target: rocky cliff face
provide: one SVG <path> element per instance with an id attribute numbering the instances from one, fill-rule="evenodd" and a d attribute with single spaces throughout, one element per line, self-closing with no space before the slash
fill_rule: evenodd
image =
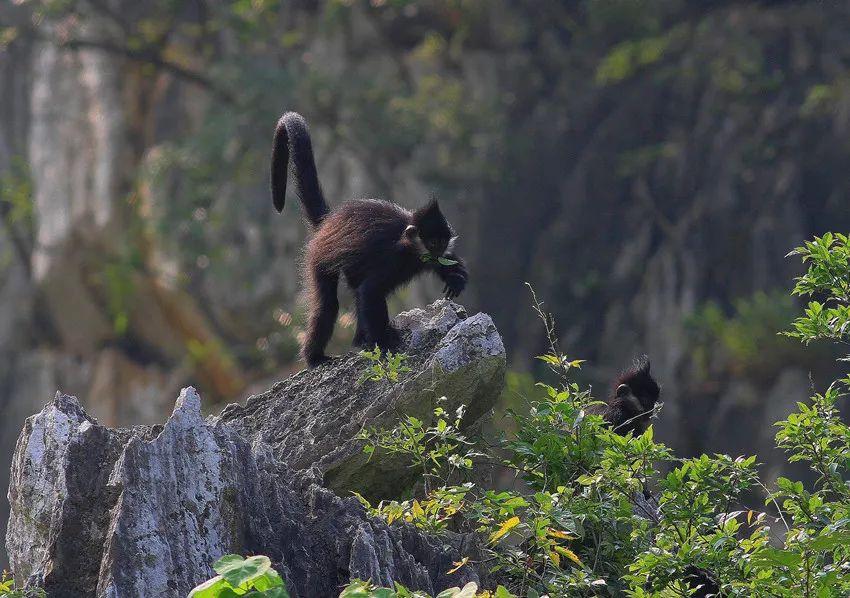
<path id="1" fill-rule="evenodd" d="M 40 413 L 29 418 L 15 448 L 9 497 L 12 508 L 6 544 L 15 577 L 29 586 L 44 586 L 50 596 L 102 596 L 106 597 L 181 596 L 212 574 L 211 563 L 226 552 L 269 554 L 294 597 L 336 597 L 339 587 L 355 576 L 388 585 L 395 581 L 433 593 L 461 581 L 480 580 L 479 572 L 468 566 L 448 578 L 452 563 L 476 552 L 473 538 L 464 536 L 430 537 L 408 526 L 389 526 L 369 516 L 356 499 L 336 494 L 322 485 L 322 477 L 329 477 L 340 494 L 365 480 L 394 479 L 397 494 L 405 477 L 405 464 L 360 459 L 354 437 L 362 425 L 390 425 L 397 414 L 412 411 L 427 415 L 434 392 L 445 392 L 468 405 L 471 423 L 489 411 L 501 389 L 505 362 L 504 347 L 488 315 L 469 316 L 456 304 L 442 302 L 401 316 L 399 322 L 409 333 L 412 370 L 397 383 L 368 381 L 358 388 L 354 381 L 365 366 L 364 360 L 349 355 L 315 370 L 303 372 L 240 406 L 230 406 L 218 418 L 202 419 L 200 395 L 192 388 L 185 388 L 165 425 L 119 429 L 106 428 L 88 415 L 75 398 L 59 393 Z"/>
<path id="2" fill-rule="evenodd" d="M 39 408 L 49 389 L 64 388 L 83 398 L 87 411 L 107 425 L 153 424 L 165 417 L 179 388 L 191 383 L 218 400 L 234 400 L 284 366 L 293 367 L 299 325 L 297 260 L 305 234 L 292 201 L 283 217 L 273 219 L 266 185 L 270 129 L 283 109 L 302 110 L 311 122 L 320 176 L 331 205 L 352 197 L 384 197 L 413 207 L 435 190 L 459 232 L 473 278 L 463 301 L 494 315 L 517 370 L 529 367 L 544 345 L 522 281 L 530 280 L 557 318 L 565 351 L 589 361 L 584 371 L 598 386 L 635 355 L 648 352 L 665 389 L 665 417 L 657 433 L 681 451 L 753 451 L 751 429 L 769 430 L 777 412 L 808 394 L 807 365 L 794 367 L 759 343 L 760 371 L 716 341 L 707 363 L 699 363 L 686 321 L 709 299 L 730 315 L 737 301 L 760 291 L 786 291 L 796 268 L 781 256 L 802 239 L 830 228 L 847 230 L 850 91 L 846 75 L 850 52 L 850 10 L 847 3 L 701 3 L 646 1 L 613 10 L 605 2 L 319 2 L 255 3 L 237 14 L 200 14 L 181 2 L 164 5 L 122 0 L 66 4 L 33 18 L 46 2 L 0 3 L 0 23 L 23 27 L 12 42 L 0 41 L 0 225 L 0 487 L 23 417 Z M 427 282 L 412 286 L 400 302 L 421 305 L 438 291 Z M 6 191 L 19 188 L 23 218 Z M 351 331 L 339 325 L 337 343 Z"/>

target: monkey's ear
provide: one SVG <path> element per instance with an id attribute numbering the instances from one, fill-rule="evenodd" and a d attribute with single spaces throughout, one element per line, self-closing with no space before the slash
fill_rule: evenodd
<path id="1" fill-rule="evenodd" d="M 620 384 L 616 390 L 616 397 L 622 398 L 630 394 L 632 389 L 626 384 Z"/>
<path id="2" fill-rule="evenodd" d="M 422 209 L 423 212 L 428 213 L 441 213 L 441 212 L 437 198 L 432 194 L 429 201 Z"/>
<path id="3" fill-rule="evenodd" d="M 403 232 L 403 236 L 409 239 L 412 239 L 418 235 L 418 228 L 413 225 L 408 225 Z"/>
<path id="4" fill-rule="evenodd" d="M 455 235 L 450 238 L 446 249 L 446 252 L 454 252 L 456 243 L 459 238 L 459 235 Z"/>

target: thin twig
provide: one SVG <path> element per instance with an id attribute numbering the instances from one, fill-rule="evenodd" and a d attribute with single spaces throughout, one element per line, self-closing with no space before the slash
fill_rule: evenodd
<path id="1" fill-rule="evenodd" d="M 224 89 L 211 79 L 197 72 L 165 59 L 158 52 L 151 50 L 134 50 L 110 41 L 74 38 L 67 40 L 48 39 L 62 49 L 95 49 L 122 56 L 133 61 L 145 63 L 172 74 L 182 79 L 205 89 L 222 102 L 232 105 L 237 104 L 237 98 L 229 91 Z"/>

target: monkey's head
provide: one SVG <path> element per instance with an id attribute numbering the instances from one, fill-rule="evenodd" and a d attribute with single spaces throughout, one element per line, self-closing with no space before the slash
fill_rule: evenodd
<path id="1" fill-rule="evenodd" d="M 617 379 L 614 392 L 615 398 L 630 403 L 637 412 L 646 412 L 652 410 L 660 396 L 660 387 L 650 373 L 650 360 L 644 355 L 635 361 L 632 367 L 623 372 Z"/>
<path id="2" fill-rule="evenodd" d="M 427 253 L 435 257 L 443 256 L 446 251 L 451 249 L 454 237 L 454 231 L 441 211 L 436 199 L 432 199 L 427 205 L 413 212 L 413 224 L 408 226 L 404 234 L 419 247 L 421 253 Z"/>

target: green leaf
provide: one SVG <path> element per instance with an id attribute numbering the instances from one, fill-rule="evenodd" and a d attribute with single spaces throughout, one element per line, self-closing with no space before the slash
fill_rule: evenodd
<path id="1" fill-rule="evenodd" d="M 444 257 L 440 257 L 436 260 L 442 265 L 447 266 L 454 265 L 458 264 L 458 261 L 450 259 Z"/>
<path id="2" fill-rule="evenodd" d="M 753 556 L 752 563 L 772 565 L 772 564 L 789 567 L 797 567 L 802 561 L 802 554 L 786 550 L 782 550 L 771 548 L 768 548 Z"/>
<path id="3" fill-rule="evenodd" d="M 214 568 L 229 584 L 235 588 L 248 587 L 248 583 L 262 576 L 271 569 L 271 560 L 266 556 L 262 555 L 258 555 L 243 559 L 237 555 L 225 555 L 214 564 Z"/>
<path id="4" fill-rule="evenodd" d="M 554 549 L 557 553 L 563 555 L 571 560 L 577 565 L 582 568 L 583 564 L 579 557 L 572 551 L 562 546 L 555 546 Z"/>
<path id="5" fill-rule="evenodd" d="M 825 533 L 811 540 L 807 546 L 813 551 L 830 550 L 840 546 L 846 546 L 850 545 L 850 532 L 844 531 L 845 532 L 833 533 Z"/>
<path id="6" fill-rule="evenodd" d="M 225 589 L 230 589 L 228 583 L 223 579 L 221 575 L 219 575 L 197 586 L 189 593 L 188 598 L 215 598 L 222 595 L 222 591 Z"/>
<path id="7" fill-rule="evenodd" d="M 489 539 L 489 543 L 493 543 L 497 541 L 515 527 L 520 524 L 520 520 L 518 516 L 513 516 L 502 523 L 498 530 L 492 533 Z"/>
<path id="8" fill-rule="evenodd" d="M 252 581 L 253 588 L 257 590 L 264 591 L 283 587 L 284 585 L 283 580 L 275 570 L 271 568 L 263 574 Z"/>
<path id="9" fill-rule="evenodd" d="M 559 366 L 561 363 L 560 359 L 557 356 L 549 354 L 542 355 L 536 356 L 536 360 L 537 359 L 554 366 Z"/>
<path id="10" fill-rule="evenodd" d="M 493 595 L 493 598 L 516 598 L 516 596 L 510 592 L 503 586 L 499 585 L 496 589 Z"/>
<path id="11" fill-rule="evenodd" d="M 286 589 L 286 588 L 281 586 L 269 589 L 263 592 L 262 593 L 263 598 L 291 598 Z"/>
<path id="12" fill-rule="evenodd" d="M 219 558 L 213 565 L 213 569 L 217 572 L 221 574 L 222 572 L 220 568 L 226 567 L 232 564 L 236 563 L 240 563 L 244 561 L 244 559 L 241 555 L 235 554 L 227 554 Z"/>
<path id="13" fill-rule="evenodd" d="M 474 598 L 478 588 L 477 584 L 474 582 L 468 582 L 462 589 L 458 587 L 453 587 L 445 590 L 439 593 L 435 598 Z"/>
<path id="14" fill-rule="evenodd" d="M 341 592 L 339 598 L 370 598 L 371 584 L 367 581 L 355 579 Z"/>

